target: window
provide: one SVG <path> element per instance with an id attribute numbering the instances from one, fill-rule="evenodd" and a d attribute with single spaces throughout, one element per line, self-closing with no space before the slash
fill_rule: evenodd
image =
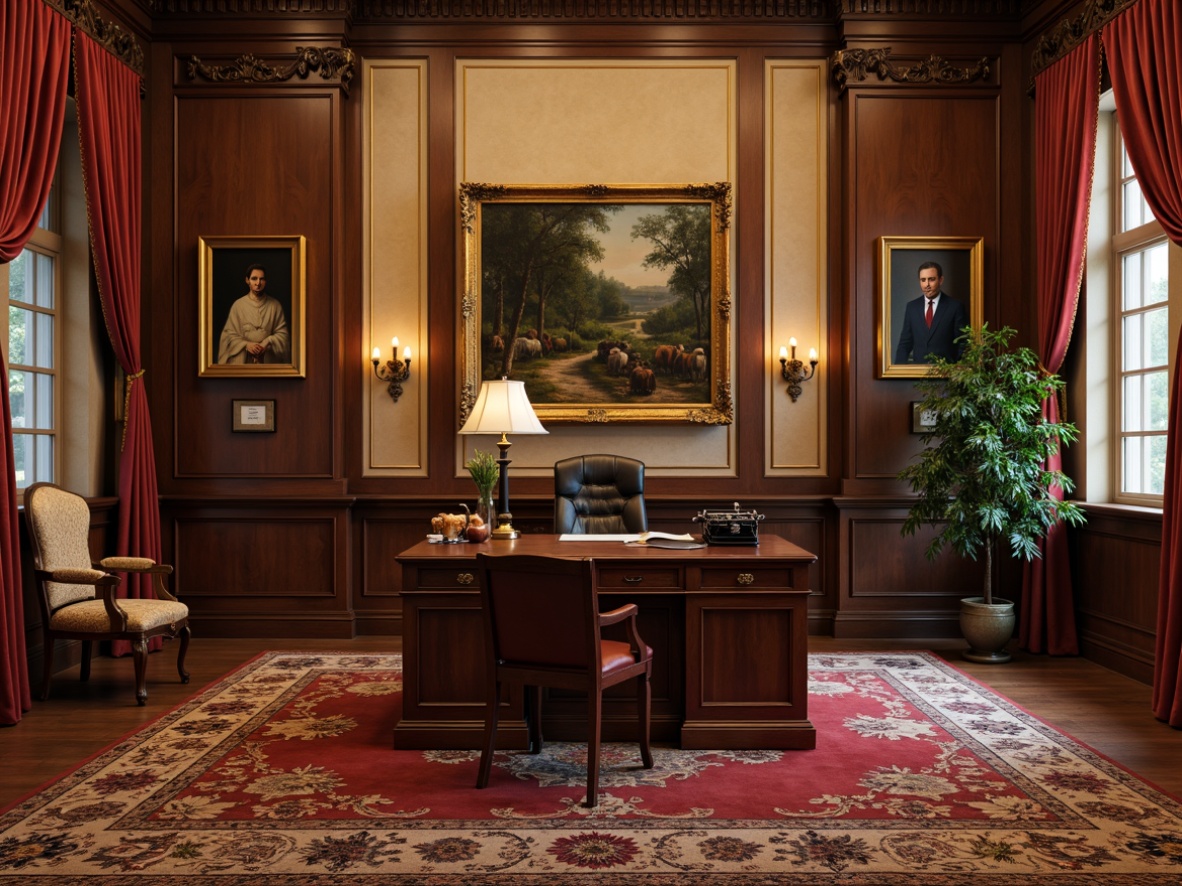
<path id="1" fill-rule="evenodd" d="M 15 476 L 18 488 L 23 489 L 35 482 L 55 480 L 59 475 L 57 464 L 59 417 L 58 405 L 59 303 L 62 240 L 59 223 L 59 188 L 55 185 L 34 234 L 19 256 L 7 266 L 9 399 L 12 415 Z"/>
<path id="2" fill-rule="evenodd" d="M 1117 128 L 1115 152 L 1117 170 L 1114 183 L 1115 223 L 1111 242 L 1113 277 L 1114 360 L 1116 469 L 1113 479 L 1118 501 L 1141 504 L 1160 504 L 1164 488 L 1165 456 L 1168 424 L 1171 338 L 1170 329 L 1170 244 L 1143 196 Z"/>

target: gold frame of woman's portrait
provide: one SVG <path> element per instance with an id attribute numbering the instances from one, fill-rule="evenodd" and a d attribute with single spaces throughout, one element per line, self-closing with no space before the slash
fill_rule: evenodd
<path id="1" fill-rule="evenodd" d="M 877 373 L 879 378 L 922 378 L 928 374 L 930 363 L 896 363 L 894 359 L 907 302 L 921 295 L 918 279 L 919 266 L 928 260 L 938 262 L 943 272 L 945 294 L 964 303 L 973 329 L 979 329 L 983 322 L 983 237 L 881 236 L 878 240 L 877 271 Z"/>
<path id="2" fill-rule="evenodd" d="M 199 377 L 305 377 L 305 352 L 306 242 L 303 235 L 277 235 L 273 236 L 200 236 L 198 242 Z M 219 342 L 233 303 L 247 293 L 247 267 L 256 263 L 266 266 L 266 292 L 279 302 L 285 313 L 290 339 L 290 361 L 275 363 L 218 363 Z"/>
<path id="3" fill-rule="evenodd" d="M 615 184 L 507 185 L 464 182 L 458 188 L 463 244 L 464 288 L 460 321 L 460 425 L 472 409 L 483 381 L 505 375 L 524 381 L 535 411 L 541 421 L 566 423 L 665 422 L 728 424 L 732 422 L 729 234 L 731 214 L 731 187 L 728 182 L 670 185 Z M 536 242 L 529 238 L 492 235 L 494 217 L 513 218 L 525 226 L 535 214 L 603 208 L 615 225 L 602 218 L 603 228 L 588 221 L 589 236 L 603 245 L 605 236 L 617 243 L 623 231 L 644 240 L 633 226 L 672 224 L 672 207 L 690 206 L 704 214 L 710 258 L 704 269 L 698 264 L 684 277 L 707 280 L 707 298 L 701 300 L 701 287 L 692 291 L 701 336 L 663 339 L 647 332 L 619 333 L 580 340 L 555 338 L 552 349 L 545 348 L 546 330 L 573 329 L 574 320 L 559 317 L 558 296 L 551 292 L 546 329 L 535 322 L 520 322 L 519 337 L 537 336 L 538 354 L 515 359 L 516 346 L 495 333 L 493 303 L 501 303 L 504 317 L 515 313 L 519 321 L 526 310 L 520 299 L 526 298 L 538 316 L 542 313 L 536 289 L 519 296 L 515 306 L 505 294 L 500 301 L 490 283 L 494 268 L 505 268 L 504 279 L 513 279 L 511 244 Z M 581 400 L 557 395 L 545 378 L 536 378 L 539 364 L 589 358 L 593 362 Z M 631 274 L 638 266 L 657 268 L 657 276 L 675 273 L 659 262 L 647 262 L 632 250 L 603 247 L 617 272 Z M 682 358 L 699 360 L 679 375 L 660 363 L 654 350 L 660 342 L 681 344 Z M 609 367 L 605 345 L 637 346 L 623 367 Z M 660 295 L 650 297 L 674 302 L 692 295 L 678 294 L 666 284 Z M 542 257 L 533 259 L 543 267 L 556 255 L 542 247 Z M 648 386 L 632 377 L 635 370 L 649 373 Z M 629 304 L 628 323 L 644 322 Z M 531 285 L 539 286 L 540 272 L 527 277 Z M 614 285 L 616 272 L 603 277 Z M 645 292 L 654 287 L 642 287 L 628 293 Z M 613 324 L 600 316 L 601 326 Z M 639 217 L 646 210 L 653 218 Z"/>

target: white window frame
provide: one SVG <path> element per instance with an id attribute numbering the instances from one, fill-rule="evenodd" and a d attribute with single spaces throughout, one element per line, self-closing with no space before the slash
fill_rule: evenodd
<path id="1" fill-rule="evenodd" d="M 47 366 L 12 363 L 8 352 L 9 326 L 9 313 L 5 310 L 3 320 L 3 339 L 9 379 L 13 372 L 23 372 L 27 378 L 35 374 L 47 376 L 51 379 L 53 401 L 50 427 L 13 427 L 13 448 L 21 437 L 33 438 L 48 437 L 52 442 L 52 463 L 48 477 L 43 475 L 18 481 L 18 494 L 38 479 L 48 479 L 60 483 L 62 460 L 62 443 L 60 431 L 62 424 L 63 375 L 61 371 L 63 331 L 62 300 L 63 260 L 63 237 L 61 231 L 61 212 L 60 163 L 59 170 L 37 227 L 24 247 L 26 253 L 48 256 L 53 260 L 52 285 L 52 308 L 30 302 L 12 300 L 7 270 L 0 282 L 8 308 L 18 307 L 36 314 L 51 316 L 53 329 L 52 362 Z"/>
<path id="2" fill-rule="evenodd" d="M 1122 136 L 1113 111 L 1112 116 L 1108 128 L 1111 140 L 1110 159 L 1111 213 L 1108 255 L 1109 280 L 1110 376 L 1111 404 L 1109 412 L 1109 437 L 1112 443 L 1108 458 L 1111 499 L 1120 504 L 1157 508 L 1162 508 L 1162 495 L 1125 490 L 1124 442 L 1127 438 L 1165 437 L 1165 430 L 1124 430 L 1125 378 L 1164 371 L 1168 397 L 1174 373 L 1174 346 L 1182 317 L 1182 250 L 1170 242 L 1160 223 L 1155 218 L 1124 231 L 1124 184 L 1131 179 L 1124 176 Z M 1169 284 L 1167 307 L 1169 314 L 1169 338 L 1167 363 L 1129 371 L 1124 370 L 1124 319 L 1145 309 L 1124 310 L 1124 258 L 1162 244 L 1167 245 Z"/>

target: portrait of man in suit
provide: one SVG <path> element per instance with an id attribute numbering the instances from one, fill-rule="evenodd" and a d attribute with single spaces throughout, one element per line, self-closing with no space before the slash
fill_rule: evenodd
<path id="1" fill-rule="evenodd" d="M 942 291 L 944 277 L 941 265 L 934 261 L 925 261 L 918 268 L 918 279 L 920 294 L 907 302 L 894 357 L 895 364 L 928 363 L 937 355 L 953 362 L 959 358 L 963 345 L 956 341 L 962 334 L 964 327 L 970 325 L 969 313 L 963 302 Z"/>

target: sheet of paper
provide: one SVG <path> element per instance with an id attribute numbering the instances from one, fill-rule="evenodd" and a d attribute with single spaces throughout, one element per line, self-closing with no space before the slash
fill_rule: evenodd
<path id="1" fill-rule="evenodd" d="M 559 535 L 559 541 L 576 541 L 599 542 L 603 541 L 632 542 L 638 541 L 640 537 L 638 534 L 582 534 L 567 533 Z"/>

